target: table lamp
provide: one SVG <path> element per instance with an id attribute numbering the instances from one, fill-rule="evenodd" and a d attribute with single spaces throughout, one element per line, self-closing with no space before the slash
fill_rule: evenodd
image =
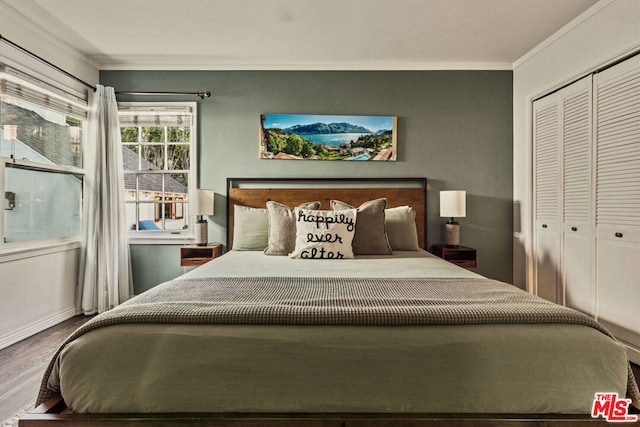
<path id="1" fill-rule="evenodd" d="M 191 191 L 189 195 L 190 215 L 197 216 L 197 219 L 194 230 L 195 244 L 202 246 L 206 246 L 208 243 L 208 224 L 204 216 L 210 216 L 214 214 L 214 191 L 205 189 L 196 189 Z"/>
<path id="2" fill-rule="evenodd" d="M 459 223 L 453 217 L 466 217 L 466 191 L 440 191 L 440 217 L 449 217 L 450 219 L 446 224 L 446 245 L 452 247 L 456 247 L 459 245 L 460 235 Z"/>

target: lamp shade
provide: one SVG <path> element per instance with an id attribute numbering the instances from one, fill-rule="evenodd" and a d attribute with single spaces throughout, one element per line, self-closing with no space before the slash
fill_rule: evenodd
<path id="1" fill-rule="evenodd" d="M 454 191 L 440 191 L 440 217 L 466 217 L 466 191 L 460 191 L 456 190 Z"/>
<path id="2" fill-rule="evenodd" d="M 194 189 L 189 194 L 189 205 L 190 215 L 206 216 L 210 216 L 214 214 L 214 191 L 205 189 Z"/>

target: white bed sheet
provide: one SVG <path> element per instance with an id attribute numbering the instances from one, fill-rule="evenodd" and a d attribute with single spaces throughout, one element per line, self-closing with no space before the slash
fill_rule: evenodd
<path id="1" fill-rule="evenodd" d="M 269 256 L 260 251 L 231 251 L 185 274 L 180 278 L 225 277 L 367 277 L 404 278 L 425 277 L 461 278 L 482 277 L 478 274 L 444 260 L 424 250 L 414 251 L 395 251 L 393 255 L 379 255 L 357 256 L 353 259 L 335 260 L 321 260 L 291 259 L 286 256 Z"/>

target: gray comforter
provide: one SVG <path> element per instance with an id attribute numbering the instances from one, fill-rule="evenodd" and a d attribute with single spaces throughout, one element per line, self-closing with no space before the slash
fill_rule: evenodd
<path id="1" fill-rule="evenodd" d="M 78 329 L 61 347 L 92 330 L 108 325 L 133 323 L 188 324 L 254 324 L 299 325 L 378 325 L 383 326 L 422 325 L 501 324 L 520 323 L 531 324 L 556 323 L 585 325 L 609 335 L 603 327 L 586 315 L 536 297 L 507 284 L 484 278 L 304 278 L 297 277 L 236 278 L 216 277 L 171 281 L 157 287 L 95 318 Z M 41 403 L 57 391 L 48 387 L 49 376 L 56 362 L 55 356 L 44 376 L 37 402 Z M 637 385 L 630 370 L 627 393 L 636 402 L 640 401 Z"/>

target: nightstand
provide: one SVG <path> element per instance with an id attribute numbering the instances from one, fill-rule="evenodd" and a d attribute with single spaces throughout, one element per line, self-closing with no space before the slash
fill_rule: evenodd
<path id="1" fill-rule="evenodd" d="M 476 249 L 464 246 L 452 247 L 442 244 L 437 244 L 430 247 L 430 252 L 443 259 L 459 266 L 466 268 L 473 268 L 477 267 L 476 254 Z"/>
<path id="2" fill-rule="evenodd" d="M 222 244 L 216 243 L 205 246 L 191 245 L 180 247 L 180 265 L 184 267 L 191 266 L 199 266 L 217 257 L 222 255 Z"/>

